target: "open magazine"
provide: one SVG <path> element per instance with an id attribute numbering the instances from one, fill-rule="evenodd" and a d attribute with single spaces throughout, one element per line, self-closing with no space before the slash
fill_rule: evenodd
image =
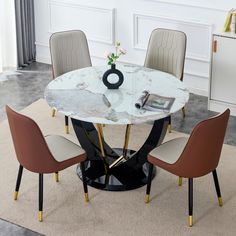
<path id="1" fill-rule="evenodd" d="M 142 95 L 135 104 L 135 107 L 139 109 L 144 109 L 149 111 L 153 111 L 162 110 L 168 112 L 169 112 L 175 100 L 175 98 L 171 97 L 166 97 L 155 94 L 151 94 L 147 91 L 143 91 L 143 93 Z"/>

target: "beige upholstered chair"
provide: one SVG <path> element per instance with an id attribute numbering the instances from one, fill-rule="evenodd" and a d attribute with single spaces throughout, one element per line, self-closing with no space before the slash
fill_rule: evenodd
<path id="1" fill-rule="evenodd" d="M 183 80 L 184 67 L 186 48 L 186 41 L 187 41 L 185 33 L 180 31 L 165 29 L 155 29 L 151 34 L 148 47 L 145 61 L 144 66 L 152 69 L 156 69 L 162 71 L 172 74 L 179 79 Z M 170 117 L 169 131 L 171 132 L 171 119 Z M 185 117 L 185 111 L 183 107 L 183 117 Z"/>
<path id="2" fill-rule="evenodd" d="M 78 69 L 91 66 L 91 60 L 87 40 L 85 35 L 83 31 L 77 30 L 71 30 L 73 31 L 58 32 L 51 35 L 50 42 L 50 48 L 52 65 L 53 75 L 53 79 L 65 73 Z M 65 123 L 66 133 L 69 133 L 68 118 L 69 117 L 65 116 Z M 53 109 L 52 114 L 53 118 L 57 110 Z"/>

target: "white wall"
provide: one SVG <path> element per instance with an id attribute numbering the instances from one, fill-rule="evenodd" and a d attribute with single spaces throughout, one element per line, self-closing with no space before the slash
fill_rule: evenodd
<path id="1" fill-rule="evenodd" d="M 5 70 L 16 69 L 17 63 L 17 55 L 16 36 L 15 13 L 15 5 L 13 0 L 9 1 L 4 1 L 0 0 L 0 71 Z"/>
<path id="2" fill-rule="evenodd" d="M 211 42 L 212 32 L 216 30 L 220 30 L 223 26 L 227 10 L 236 6 L 235 0 L 221 1 L 223 0 L 117 0 L 35 0 L 36 30 L 37 61 L 50 63 L 48 43 L 49 38 L 52 32 L 71 29 L 82 29 L 86 34 L 89 41 L 90 51 L 94 65 L 105 63 L 103 56 L 105 51 L 113 48 L 113 44 L 117 40 L 121 42 L 123 46 L 129 53 L 120 60 L 143 65 L 145 57 L 145 52 L 151 31 L 155 28 L 161 27 L 182 30 L 187 34 L 188 38 L 187 54 L 184 80 L 190 91 L 204 95 L 208 95 L 208 84 L 211 53 Z"/>

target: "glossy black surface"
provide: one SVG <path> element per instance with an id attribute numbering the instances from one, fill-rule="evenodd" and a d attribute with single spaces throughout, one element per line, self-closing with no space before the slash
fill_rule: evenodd
<path id="1" fill-rule="evenodd" d="M 146 195 L 150 195 L 151 187 L 152 178 L 153 174 L 154 165 L 150 163 L 149 164 L 149 168 L 148 179 L 146 191 Z"/>
<path id="2" fill-rule="evenodd" d="M 221 198 L 221 194 L 220 187 L 218 179 L 217 171 L 215 170 L 212 172 L 213 176 L 214 182 L 217 195 L 218 198 Z"/>
<path id="3" fill-rule="evenodd" d="M 103 82 L 105 86 L 109 89 L 118 89 L 122 84 L 124 80 L 124 77 L 121 71 L 117 69 L 116 70 L 116 65 L 114 64 L 112 64 L 110 69 L 105 72 L 103 76 Z M 118 81 L 114 83 L 113 83 L 109 81 L 109 76 L 112 74 L 116 74 L 118 77 Z"/>
<path id="4" fill-rule="evenodd" d="M 115 191 L 123 191 L 138 188 L 147 184 L 148 176 L 147 154 L 154 148 L 163 141 L 169 120 L 166 118 L 154 122 L 152 129 L 146 141 L 138 151 L 131 150 L 127 150 L 127 157 L 113 167 L 109 168 L 109 166 L 121 156 L 123 155 L 123 148 L 112 148 L 104 142 L 104 146 L 106 157 L 102 157 L 99 142 L 97 130 L 95 129 L 94 125 L 88 122 L 72 119 L 73 126 L 78 139 L 83 149 L 86 151 L 88 159 L 85 163 L 85 172 L 87 184 L 93 187 L 104 190 Z M 82 179 L 82 175 L 79 165 L 77 169 L 78 176 Z M 153 178 L 156 172 L 153 171 Z"/>
<path id="5" fill-rule="evenodd" d="M 43 174 L 39 174 L 39 209 L 37 210 L 42 211 L 43 211 Z"/>
<path id="6" fill-rule="evenodd" d="M 23 166 L 19 165 L 19 168 L 17 178 L 15 190 L 17 192 L 19 192 L 19 190 L 21 182 L 23 170 Z"/>
<path id="7" fill-rule="evenodd" d="M 193 178 L 189 178 L 188 181 L 188 196 L 189 212 L 189 216 L 193 216 Z"/>

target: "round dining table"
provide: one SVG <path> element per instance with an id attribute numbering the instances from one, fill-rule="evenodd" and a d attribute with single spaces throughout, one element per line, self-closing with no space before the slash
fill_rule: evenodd
<path id="1" fill-rule="evenodd" d="M 109 66 L 96 66 L 75 70 L 62 75 L 58 77 L 49 83 L 45 90 L 45 98 L 50 107 L 54 108 L 58 111 L 71 118 L 72 124 L 80 145 L 87 152 L 87 159 L 85 163 L 86 168 L 85 172 L 88 185 L 92 186 L 99 189 L 113 191 L 121 191 L 134 189 L 142 186 L 147 183 L 148 166 L 147 160 L 147 156 L 150 151 L 162 143 L 167 130 L 170 115 L 178 111 L 185 106 L 189 98 L 189 92 L 185 87 L 184 83 L 171 74 L 151 69 L 136 65 L 126 64 L 118 64 L 117 67 L 124 75 L 124 81 L 119 89 L 107 89 L 102 80 L 103 75 L 109 68 Z M 175 99 L 171 109 L 167 111 L 162 109 L 158 109 L 151 111 L 136 108 L 135 104 L 143 93 L 143 91 L 147 91 L 152 94 L 156 94 L 160 96 L 171 97 Z M 130 150 L 128 147 L 130 132 L 132 125 L 139 125 L 148 122 L 152 124 L 151 130 L 146 140 L 138 150 Z M 126 125 L 125 138 L 123 147 L 110 147 L 104 138 L 103 129 L 103 125 Z M 78 176 L 82 178 L 80 167 L 78 165 L 77 172 Z M 108 80 L 116 82 L 117 78 L 114 75 Z M 152 175 L 155 176 L 155 170 Z"/>

